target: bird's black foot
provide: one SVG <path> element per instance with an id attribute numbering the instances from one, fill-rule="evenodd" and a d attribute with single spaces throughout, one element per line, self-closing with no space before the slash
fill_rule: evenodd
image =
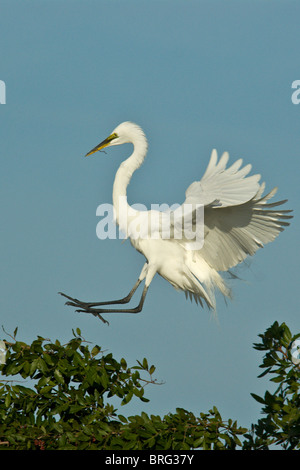
<path id="1" fill-rule="evenodd" d="M 102 322 L 108 324 L 110 323 L 101 316 L 101 311 L 96 311 L 92 309 L 92 305 L 97 305 L 97 303 L 93 303 L 83 302 L 75 298 L 73 298 L 61 292 L 59 292 L 59 294 L 68 299 L 70 300 L 65 303 L 65 305 L 76 307 L 79 309 L 75 312 L 80 312 L 92 314 L 96 317 L 98 317 Z"/>
<path id="2" fill-rule="evenodd" d="M 88 308 L 93 306 L 95 304 L 88 302 L 84 302 L 79 300 L 75 298 L 73 298 L 61 292 L 59 292 L 59 294 L 68 299 L 70 300 L 65 303 L 65 304 L 71 306 L 73 306 L 83 308 Z"/>
<path id="3" fill-rule="evenodd" d="M 109 325 L 109 322 L 101 316 L 102 310 L 97 309 L 97 310 L 90 308 L 83 308 L 85 309 L 80 309 L 76 310 L 76 312 L 83 313 L 87 313 L 91 314 L 96 317 L 98 318 L 104 323 L 108 325 Z"/>

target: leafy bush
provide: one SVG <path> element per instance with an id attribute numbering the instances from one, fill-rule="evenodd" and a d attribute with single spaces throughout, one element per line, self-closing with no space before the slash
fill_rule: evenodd
<path id="1" fill-rule="evenodd" d="M 274 375 L 270 380 L 279 385 L 273 394 L 266 390 L 263 398 L 252 393 L 253 398 L 263 405 L 262 412 L 265 416 L 252 426 L 250 435 L 246 434 L 247 440 L 243 447 L 247 449 L 268 449 L 273 445 L 279 445 L 285 450 L 300 448 L 300 397 L 299 393 L 300 379 L 300 362 L 299 358 L 300 348 L 300 334 L 293 337 L 289 329 L 284 323 L 280 325 L 276 321 L 264 334 L 258 335 L 261 339 L 261 343 L 254 344 L 254 348 L 260 351 L 266 351 L 263 361 L 260 367 L 266 369 L 258 377 L 262 377 L 267 374 Z"/>
<path id="2" fill-rule="evenodd" d="M 92 346 L 83 338 L 79 329 L 73 332 L 73 338 L 66 344 L 39 337 L 29 345 L 16 340 L 16 329 L 10 341 L 4 340 L 7 348 L 5 361 L 0 367 L 3 376 L 10 378 L 0 381 L 0 448 L 49 450 L 60 449 L 142 450 L 235 449 L 266 449 L 277 444 L 285 449 L 300 448 L 300 433 L 299 364 L 291 354 L 290 346 L 300 335 L 293 337 L 286 325 L 275 322 L 261 337 L 261 343 L 253 345 L 257 350 L 266 351 L 261 367 L 266 370 L 260 375 L 273 374 L 272 381 L 279 384 L 274 394 L 266 392 L 264 398 L 251 394 L 263 407 L 262 412 L 266 415 L 248 430 L 239 426 L 232 420 L 224 421 L 216 407 L 198 417 L 182 408 L 163 417 L 145 414 L 128 417 L 120 415 L 110 402 L 111 397 L 118 397 L 121 405 L 126 405 L 134 396 L 143 401 L 148 401 L 144 395 L 145 385 L 157 383 L 153 376 L 155 368 L 152 364 L 149 368 L 147 360 L 137 361 L 137 365 L 128 368 L 125 358 L 118 361 L 97 346 Z"/>

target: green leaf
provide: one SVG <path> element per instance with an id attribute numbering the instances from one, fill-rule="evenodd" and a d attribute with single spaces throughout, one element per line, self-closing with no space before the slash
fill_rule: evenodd
<path id="1" fill-rule="evenodd" d="M 201 447 L 202 447 L 203 439 L 204 439 L 202 435 L 201 437 L 197 438 L 193 443 L 193 448 L 196 448 L 194 449 Z"/>
<path id="2" fill-rule="evenodd" d="M 123 358 L 121 358 L 120 363 L 122 368 L 125 370 L 127 369 L 127 363 L 125 359 Z"/>
<path id="3" fill-rule="evenodd" d="M 272 369 L 272 367 L 269 367 L 259 375 L 258 374 L 258 378 L 260 378 L 264 376 L 269 373 Z"/>
<path id="4" fill-rule="evenodd" d="M 126 423 L 127 425 L 128 421 L 127 418 L 122 415 L 118 415 L 118 419 L 123 423 Z"/>
<path id="5" fill-rule="evenodd" d="M 10 405 L 11 403 L 11 395 L 12 394 L 8 393 L 5 398 L 5 405 L 7 409 Z"/>
<path id="6" fill-rule="evenodd" d="M 183 442 L 181 446 L 181 450 L 190 450 L 190 446 L 187 442 Z"/>
<path id="7" fill-rule="evenodd" d="M 109 378 L 105 370 L 106 369 L 103 369 L 100 374 L 100 381 L 102 385 L 105 389 L 108 387 L 109 383 Z M 98 374 L 96 370 L 95 372 L 98 377 Z"/>
<path id="8" fill-rule="evenodd" d="M 262 404 L 265 404 L 265 400 L 261 397 L 253 393 L 250 393 L 253 398 L 258 402 Z"/>
<path id="9" fill-rule="evenodd" d="M 52 390 L 53 386 L 52 388 L 52 385 L 47 385 L 49 386 L 46 386 L 42 388 L 38 391 L 40 393 L 38 394 L 44 395 L 48 393 L 48 392 Z"/>
<path id="10" fill-rule="evenodd" d="M 145 441 L 145 442 L 147 445 L 147 447 L 151 448 L 155 446 L 156 441 L 154 437 L 151 437 L 151 438 Z"/>
<path id="11" fill-rule="evenodd" d="M 92 357 L 98 356 L 97 355 L 101 350 L 101 348 L 100 347 L 96 345 L 97 346 L 94 346 L 91 352 Z"/>
<path id="12" fill-rule="evenodd" d="M 38 359 L 34 359 L 31 364 L 30 366 L 29 375 L 32 377 L 34 374 L 38 366 Z"/>
<path id="13" fill-rule="evenodd" d="M 54 374 L 54 376 L 56 380 L 59 384 L 64 384 L 64 379 L 62 373 L 57 369 L 55 369 Z"/>
<path id="14" fill-rule="evenodd" d="M 131 400 L 133 396 L 133 391 L 131 390 L 123 399 L 121 403 L 122 406 L 128 403 L 129 403 L 130 399 Z"/>
<path id="15" fill-rule="evenodd" d="M 282 344 L 287 347 L 288 347 L 289 343 L 290 344 L 292 336 L 291 332 L 287 325 L 284 322 L 282 325 L 284 333 L 283 332 Z"/>

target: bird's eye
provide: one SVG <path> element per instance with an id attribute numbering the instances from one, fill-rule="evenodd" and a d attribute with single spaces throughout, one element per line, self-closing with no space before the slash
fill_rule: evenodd
<path id="1" fill-rule="evenodd" d="M 114 133 L 110 135 L 107 140 L 111 141 L 118 137 L 119 136 L 115 133 Z"/>

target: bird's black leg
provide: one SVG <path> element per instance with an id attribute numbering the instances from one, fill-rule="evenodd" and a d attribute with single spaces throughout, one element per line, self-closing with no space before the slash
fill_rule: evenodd
<path id="1" fill-rule="evenodd" d="M 134 286 L 126 297 L 123 298 L 118 300 L 107 301 L 103 302 L 84 302 L 79 300 L 75 298 L 73 298 L 61 292 L 58 293 L 68 299 L 70 300 L 66 302 L 66 305 L 83 308 L 87 308 L 105 305 L 120 304 L 124 304 L 129 302 L 140 284 L 142 282 L 139 278 Z"/>
<path id="2" fill-rule="evenodd" d="M 75 298 L 73 298 L 61 292 L 58 293 L 63 296 L 68 299 L 65 305 L 77 307 L 81 312 L 90 313 L 97 317 L 105 323 L 109 323 L 101 316 L 101 309 L 95 309 L 94 307 L 100 306 L 118 304 L 125 304 L 129 302 L 142 281 L 139 278 L 127 296 L 121 299 L 117 300 L 102 302 L 83 302 Z M 144 292 L 143 292 L 140 303 L 135 309 L 121 310 L 103 310 L 104 313 L 111 311 L 115 312 L 118 311 L 126 311 L 129 313 L 138 313 L 142 308 L 145 296 Z"/>
<path id="3" fill-rule="evenodd" d="M 137 307 L 129 309 L 102 309 L 94 308 L 89 306 L 85 308 L 77 310 L 76 311 L 78 312 L 89 313 L 99 317 L 104 322 L 108 323 L 107 321 L 102 318 L 101 314 L 106 313 L 138 313 L 142 310 L 145 298 L 147 293 L 148 287 L 149 286 L 145 286 L 143 290 L 141 298 L 139 303 Z"/>

